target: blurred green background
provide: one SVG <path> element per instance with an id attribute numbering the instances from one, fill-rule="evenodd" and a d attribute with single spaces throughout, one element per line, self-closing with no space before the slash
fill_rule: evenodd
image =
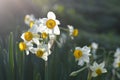
<path id="1" fill-rule="evenodd" d="M 20 26 L 20 28 L 27 28 L 25 24 L 24 23 L 24 16 L 27 14 L 34 14 L 36 18 L 42 17 L 46 17 L 47 12 L 50 11 L 50 10 L 55 12 L 57 16 L 61 23 L 61 26 L 66 27 L 67 24 L 70 24 L 80 29 L 82 29 L 89 32 L 102 33 L 107 33 L 111 32 L 116 34 L 120 34 L 120 23 L 119 25 L 120 17 L 120 1 L 118 0 L 1 0 L 0 7 L 0 33 L 1 35 L 6 34 L 10 34 L 8 33 L 15 30 L 17 26 Z"/>
<path id="2" fill-rule="evenodd" d="M 105 53 L 106 57 L 109 50 L 114 51 L 115 51 L 116 48 L 120 46 L 120 22 L 119 24 L 120 18 L 120 0 L 0 0 L 0 80 L 44 80 L 44 61 L 31 54 L 27 57 L 24 52 L 20 52 L 18 48 L 18 42 L 21 41 L 20 37 L 22 33 L 22 32 L 26 31 L 29 27 L 24 23 L 24 16 L 27 14 L 32 14 L 37 18 L 41 18 L 46 17 L 48 11 L 52 11 L 56 14 L 57 18 L 61 23 L 60 27 L 62 27 L 67 28 L 67 24 L 75 26 L 74 27 L 79 29 L 79 36 L 72 41 L 72 42 L 67 39 L 67 43 L 61 48 L 56 48 L 56 44 L 53 48 L 53 54 L 49 56 L 48 67 L 49 74 L 48 75 L 49 80 L 86 80 L 87 70 L 86 70 L 81 73 L 76 77 L 68 77 L 71 72 L 80 68 L 74 60 L 74 58 L 70 49 L 76 47 L 70 44 L 74 42 L 76 46 L 82 46 L 87 45 L 89 46 L 93 41 L 98 43 L 100 47 L 104 47 L 106 51 Z M 109 80 L 111 75 L 111 68 L 112 64 L 110 64 L 109 69 L 109 73 L 97 79 L 96 78 L 93 80 Z M 97 53 L 103 53 L 102 49 Z M 9 32 L 13 32 L 13 34 L 11 33 Z"/>
<path id="3" fill-rule="evenodd" d="M 24 16 L 27 14 L 34 14 L 36 18 L 41 18 L 46 17 L 48 11 L 54 11 L 56 15 L 58 20 L 60 20 L 61 24 L 60 27 L 64 27 L 67 28 L 67 24 L 72 25 L 80 30 L 80 33 L 82 34 L 81 32 L 84 31 L 87 33 L 92 35 L 91 38 L 91 42 L 92 40 L 94 41 L 93 35 L 101 36 L 102 36 L 107 40 L 112 42 L 115 41 L 115 43 L 118 42 L 119 42 L 120 28 L 120 22 L 119 24 L 120 18 L 120 1 L 118 0 L 5 0 L 3 1 L 1 0 L 0 7 L 0 36 L 3 37 L 7 36 L 11 32 L 15 32 L 17 28 L 19 28 L 19 32 L 28 29 L 28 25 L 27 27 L 24 23 Z M 117 43 L 118 45 L 115 46 L 119 46 L 119 44 Z M 109 44 L 108 42 L 107 44 Z"/>

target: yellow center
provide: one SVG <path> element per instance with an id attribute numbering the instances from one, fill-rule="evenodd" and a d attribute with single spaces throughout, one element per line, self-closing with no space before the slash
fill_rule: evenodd
<path id="1" fill-rule="evenodd" d="M 120 67 L 120 62 L 118 62 L 118 67 Z"/>
<path id="2" fill-rule="evenodd" d="M 44 52 L 42 50 L 38 50 L 36 53 L 36 56 L 41 57 L 43 56 Z"/>
<path id="3" fill-rule="evenodd" d="M 34 21 L 30 21 L 29 25 L 30 27 L 31 29 L 34 24 Z"/>
<path id="4" fill-rule="evenodd" d="M 75 58 L 79 58 L 82 57 L 83 54 L 81 50 L 75 50 L 74 53 Z"/>
<path id="5" fill-rule="evenodd" d="M 32 40 L 33 36 L 34 35 L 30 32 L 25 32 L 24 36 L 25 40 L 29 41 Z"/>
<path id="6" fill-rule="evenodd" d="M 20 42 L 19 45 L 19 49 L 22 51 L 26 50 L 27 47 L 25 43 L 24 42 Z"/>
<path id="7" fill-rule="evenodd" d="M 79 29 L 74 29 L 73 33 L 71 34 L 76 37 L 77 36 L 78 36 L 79 31 L 77 30 Z"/>
<path id="8" fill-rule="evenodd" d="M 50 29 L 53 29 L 56 25 L 56 24 L 55 20 L 51 19 L 50 19 L 46 22 L 46 26 Z"/>
<path id="9" fill-rule="evenodd" d="M 43 32 L 41 35 L 42 38 L 45 39 L 49 36 L 48 35 L 46 32 Z"/>
<path id="10" fill-rule="evenodd" d="M 101 75 L 102 73 L 101 69 L 98 68 L 95 72 L 98 74 L 96 75 Z"/>

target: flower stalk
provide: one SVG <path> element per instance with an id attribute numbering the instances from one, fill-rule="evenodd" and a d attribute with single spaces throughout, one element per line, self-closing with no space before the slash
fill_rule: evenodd
<path id="1" fill-rule="evenodd" d="M 45 61 L 45 80 L 48 80 L 48 63 L 49 62 Z"/>
<path id="2" fill-rule="evenodd" d="M 90 68 L 88 71 L 88 75 L 87 80 L 91 80 L 92 78 L 92 74 Z"/>
<path id="3" fill-rule="evenodd" d="M 75 76 L 80 72 L 86 69 L 88 67 L 86 66 L 76 71 L 74 71 L 69 75 L 71 76 Z"/>

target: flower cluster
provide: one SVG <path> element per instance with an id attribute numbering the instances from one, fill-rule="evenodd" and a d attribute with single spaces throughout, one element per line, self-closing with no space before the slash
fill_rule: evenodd
<path id="1" fill-rule="evenodd" d="M 59 37 L 60 33 L 60 29 L 59 24 L 60 26 L 60 21 L 56 19 L 56 15 L 52 12 L 50 11 L 49 13 L 48 11 L 47 18 L 41 18 L 37 19 L 33 16 L 35 15 L 26 15 L 24 20 L 25 24 L 29 26 L 30 28 L 25 32 L 21 35 L 21 38 L 23 41 L 19 43 L 19 47 L 21 51 L 26 51 L 27 56 L 30 53 L 34 54 L 39 57 L 45 60 L 46 62 L 48 59 L 48 55 L 52 54 L 51 53 L 51 50 L 50 50 L 54 43 L 55 42 L 57 42 L 58 44 L 58 46 L 62 46 L 64 44 L 65 40 L 64 40 L 66 38 L 64 34 L 63 33 L 59 40 L 59 42 L 56 39 L 58 35 Z M 68 33 L 69 32 L 71 38 L 78 36 L 78 29 L 74 29 L 74 27 L 72 26 L 68 26 L 68 28 L 67 29 L 61 28 L 62 29 L 66 31 L 66 29 Z M 64 39 L 63 38 L 61 37 L 64 37 Z"/>
<path id="2" fill-rule="evenodd" d="M 48 56 L 52 53 L 51 49 L 54 45 L 55 41 L 56 42 L 58 47 L 60 48 L 65 45 L 63 44 L 66 43 L 68 39 L 72 40 L 76 37 L 77 37 L 79 33 L 78 29 L 77 29 L 71 25 L 67 25 L 67 27 L 59 27 L 60 23 L 60 21 L 56 19 L 56 15 L 53 12 L 49 11 L 46 18 L 41 18 L 37 19 L 33 16 L 35 15 L 26 15 L 24 21 L 27 26 L 29 26 L 29 28 L 26 32 L 22 33 L 21 37 L 22 41 L 19 44 L 19 49 L 26 52 L 26 55 L 28 55 L 31 53 L 35 55 L 40 58 L 41 58 L 46 61 L 48 60 Z M 102 74 L 107 72 L 106 66 L 109 62 L 109 52 L 107 56 L 100 54 L 99 55 L 99 50 L 103 50 L 105 53 L 104 48 L 98 48 L 98 43 L 94 42 L 93 41 L 89 47 L 85 45 L 86 46 L 80 47 L 78 46 L 74 48 L 74 50 L 71 49 L 73 55 L 75 60 L 81 68 L 79 70 L 75 71 L 74 71 L 69 75 L 71 76 L 75 76 L 80 72 L 86 69 L 88 70 L 88 80 L 91 80 L 92 77 L 96 77 Z M 113 69 L 112 68 L 113 80 L 114 80 L 114 76 L 116 76 L 116 74 L 119 78 L 120 58 L 120 48 L 117 48 L 115 53 L 114 56 L 114 61 L 112 65 Z M 68 32 L 68 34 L 70 38 L 67 37 L 65 33 L 63 33 L 64 31 Z M 101 60 L 97 60 L 100 58 L 102 59 Z M 61 30 L 65 30 L 62 32 Z M 105 57 L 103 58 L 100 57 Z M 102 60 L 102 62 L 100 61 Z"/>
<path id="3" fill-rule="evenodd" d="M 103 60 L 103 62 L 99 64 L 95 61 L 93 62 L 90 57 L 91 56 L 93 56 L 93 58 L 97 58 L 96 51 L 98 47 L 98 44 L 94 42 L 90 45 L 92 46 L 90 47 L 85 46 L 81 48 L 82 47 L 76 47 L 73 53 L 74 56 L 76 61 L 78 61 L 78 65 L 80 66 L 84 66 L 85 64 L 83 63 L 86 63 L 86 66 L 76 71 L 74 71 L 69 75 L 72 76 L 78 75 L 76 74 L 87 68 L 91 70 L 90 71 L 91 73 L 89 74 L 93 74 L 90 76 L 95 77 L 96 77 L 102 74 L 102 73 L 106 73 L 108 71 L 103 67 L 105 67 L 105 63 Z M 92 54 L 90 53 L 91 51 L 92 49 Z M 93 63 L 93 65 L 89 65 L 92 63 Z"/>
<path id="4" fill-rule="evenodd" d="M 47 59 L 48 55 L 52 54 L 51 53 L 51 50 L 50 50 L 55 40 L 57 35 L 60 35 L 60 30 L 58 26 L 59 24 L 60 26 L 60 24 L 59 20 L 56 19 L 56 15 L 52 12 L 48 12 L 47 17 L 48 18 L 44 18 L 34 19 L 36 18 L 32 15 L 26 15 L 25 18 L 25 23 L 31 28 L 28 31 L 24 32 L 21 36 L 21 38 L 23 41 L 19 43 L 19 47 L 21 51 L 24 51 L 25 49 L 27 56 L 29 53 L 30 52 L 43 59 L 46 61 L 47 61 L 48 57 Z"/>
<path id="5" fill-rule="evenodd" d="M 73 40 L 79 33 L 78 29 L 75 28 L 71 25 L 67 25 L 67 28 L 59 27 L 60 23 L 60 21 L 56 19 L 56 15 L 53 12 L 49 11 L 46 18 L 41 18 L 37 19 L 33 16 L 35 15 L 26 15 L 24 21 L 26 25 L 30 27 L 28 30 L 21 35 L 21 39 L 24 40 L 20 42 L 19 45 L 19 49 L 22 51 L 26 51 L 26 55 L 30 55 L 28 54 L 31 53 L 35 55 L 40 58 L 41 58 L 46 61 L 48 60 L 48 56 L 52 53 L 51 49 L 55 42 L 57 43 L 58 47 L 62 47 L 67 40 L 68 35 L 67 37 L 64 33 L 63 34 L 61 30 L 67 31 L 70 38 L 69 39 Z M 94 42 L 92 42 L 90 46 L 91 47 L 85 46 L 81 47 L 77 46 L 72 53 L 72 54 L 77 62 L 78 62 L 78 65 L 84 67 L 76 71 L 74 71 L 69 75 L 73 76 L 78 75 L 76 74 L 82 71 L 87 68 L 88 68 L 88 74 L 89 72 L 91 77 L 96 77 L 102 74 L 107 72 L 107 70 L 104 66 L 108 64 L 107 58 L 105 59 L 104 60 L 102 63 L 98 64 L 96 60 L 98 60 L 99 57 L 104 56 L 104 55 L 97 54 L 98 44 Z M 114 61 L 112 65 L 114 68 L 115 71 L 118 68 L 120 68 L 120 48 L 117 48 L 115 53 L 114 56 Z M 90 80 L 89 78 L 88 80 Z M 58 36 L 60 37 L 57 37 Z M 57 39 L 58 38 L 60 39 Z M 100 48 L 99 49 L 100 51 Z"/>

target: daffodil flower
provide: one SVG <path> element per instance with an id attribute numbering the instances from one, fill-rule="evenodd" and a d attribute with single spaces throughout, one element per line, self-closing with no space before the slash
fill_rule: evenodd
<path id="1" fill-rule="evenodd" d="M 45 18 L 41 19 L 41 22 L 44 23 L 39 25 L 45 28 L 42 29 L 46 30 L 44 31 L 50 34 L 59 35 L 60 35 L 60 30 L 58 26 L 60 23 L 56 18 L 56 15 L 52 12 L 48 12 L 47 17 L 48 18 Z"/>
<path id="2" fill-rule="evenodd" d="M 74 29 L 74 27 L 70 25 L 67 26 L 69 30 L 69 34 L 72 39 L 74 39 L 74 37 L 78 36 L 79 31 L 77 30 L 79 29 Z"/>
<path id="3" fill-rule="evenodd" d="M 25 25 L 26 23 L 29 27 L 30 25 L 30 29 L 35 23 L 35 19 L 34 15 L 26 15 L 24 21 L 25 21 Z"/>
<path id="4" fill-rule="evenodd" d="M 38 46 L 37 47 L 32 49 L 31 52 L 35 54 L 36 56 L 45 60 L 46 62 L 48 59 L 48 57 L 51 53 L 50 48 L 48 44 L 40 43 L 41 42 L 37 43 L 34 43 Z"/>
<path id="5" fill-rule="evenodd" d="M 19 45 L 19 49 L 22 51 L 26 51 L 26 54 L 29 55 L 29 50 L 30 52 L 32 48 L 33 50 L 33 44 L 30 42 L 24 43 L 26 42 L 20 42 Z"/>
<path id="6" fill-rule="evenodd" d="M 120 48 L 117 48 L 115 53 L 114 56 L 114 57 L 118 58 L 116 57 L 120 57 Z"/>
<path id="7" fill-rule="evenodd" d="M 90 52 L 90 48 L 86 46 L 82 47 L 84 48 L 78 47 L 76 47 L 74 51 L 74 56 L 77 61 L 78 61 L 78 65 L 83 66 L 84 64 L 84 62 L 89 63 L 89 56 L 91 55 Z"/>
<path id="8" fill-rule="evenodd" d="M 100 64 L 98 64 L 95 62 L 94 61 L 93 66 L 90 66 L 90 68 L 92 72 L 92 77 L 96 77 L 102 74 L 102 73 L 106 73 L 108 71 L 104 68 L 105 64 L 104 62 Z"/>
<path id="9" fill-rule="evenodd" d="M 113 67 L 116 68 L 120 68 L 120 57 L 114 59 Z"/>
<path id="10" fill-rule="evenodd" d="M 46 48 L 38 48 L 37 50 L 36 48 L 35 54 L 36 56 L 45 60 L 46 62 L 48 59 L 48 52 L 44 49 Z"/>
<path id="11" fill-rule="evenodd" d="M 39 35 L 35 34 L 31 33 L 33 32 L 28 31 L 24 33 L 21 35 L 21 37 L 24 41 L 25 42 L 39 42 Z"/>

